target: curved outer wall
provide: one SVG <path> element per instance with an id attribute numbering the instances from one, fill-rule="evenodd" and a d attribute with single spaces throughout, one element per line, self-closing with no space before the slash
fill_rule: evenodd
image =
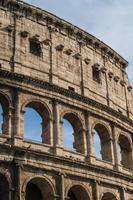
<path id="1" fill-rule="evenodd" d="M 132 89 L 130 85 L 126 71 L 127 61 L 105 44 L 93 36 L 63 20 L 47 12 L 29 5 L 20 1 L 0 0 L 0 102 L 3 107 L 4 122 L 3 129 L 3 134 L 0 135 L 0 172 L 1 176 L 6 178 L 8 195 L 6 198 L 12 200 L 17 199 L 26 200 L 26 188 L 28 183 L 34 183 L 42 192 L 42 199 L 68 199 L 69 192 L 76 195 L 77 200 L 85 199 L 83 200 L 132 200 L 133 198 L 133 102 Z M 43 143 L 40 144 L 24 139 L 24 110 L 27 105 L 34 107 L 41 113 L 43 118 L 47 121 L 48 126 L 44 133 Z M 63 145 L 62 120 L 64 116 L 75 125 L 75 144 L 77 152 L 66 149 Z M 109 134 L 108 138 L 104 137 L 100 132 L 100 136 L 103 143 L 103 154 L 104 159 L 100 160 L 96 159 L 94 154 L 93 133 L 93 127 L 103 127 L 103 125 Z M 123 163 L 120 161 L 117 144 L 124 143 L 128 155 L 123 156 Z M 104 154 L 111 155 L 109 157 Z"/>

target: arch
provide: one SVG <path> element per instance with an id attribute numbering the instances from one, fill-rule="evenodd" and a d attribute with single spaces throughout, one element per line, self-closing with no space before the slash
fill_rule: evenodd
<path id="1" fill-rule="evenodd" d="M 1 91 L 0 92 L 0 104 L 2 105 L 3 109 L 4 112 L 8 112 L 9 108 L 12 107 L 12 103 L 10 99 L 7 94 L 6 94 Z"/>
<path id="2" fill-rule="evenodd" d="M 11 196 L 11 181 L 9 177 L 9 176 L 5 170 L 6 169 L 1 168 L 0 179 L 0 199 L 3 200 L 9 200 L 10 196 Z"/>
<path id="3" fill-rule="evenodd" d="M 33 177 L 33 176 L 31 177 L 26 179 L 26 180 L 23 185 L 22 191 L 25 195 L 25 200 L 32 200 L 30 199 L 34 200 L 38 199 L 39 200 L 53 200 L 53 198 L 55 195 L 55 189 L 52 182 L 46 177 L 44 176 L 39 176 Z"/>
<path id="4" fill-rule="evenodd" d="M 85 152 L 85 144 L 84 131 L 84 127 L 83 123 L 81 119 L 78 115 L 79 114 L 70 111 L 63 113 L 61 116 L 61 121 L 63 122 L 63 120 L 69 121 L 67 122 L 70 123 L 73 130 L 73 133 L 70 134 L 73 134 L 74 139 L 74 143 L 73 141 L 69 141 L 74 144 L 72 144 L 73 146 L 73 150 L 74 148 L 77 152 L 82 153 L 84 154 Z M 63 127 L 63 123 L 62 124 L 62 129 Z"/>
<path id="5" fill-rule="evenodd" d="M 122 166 L 128 169 L 132 169 L 133 162 L 132 153 L 132 143 L 130 139 L 131 138 L 129 138 L 123 134 L 120 134 L 118 140 L 118 148 L 119 156 L 119 160 Z"/>
<path id="6" fill-rule="evenodd" d="M 102 194 L 102 196 L 101 200 L 118 200 L 116 196 L 111 192 L 104 192 L 106 193 Z"/>
<path id="7" fill-rule="evenodd" d="M 41 137 L 40 141 L 43 143 L 47 144 L 51 144 L 50 127 L 51 113 L 47 105 L 43 102 L 39 100 L 29 100 L 31 101 L 26 101 L 23 105 L 21 110 L 22 112 L 23 114 L 24 112 L 24 118 L 26 115 L 26 114 L 25 110 L 29 108 L 30 109 L 31 109 L 40 116 L 41 119 L 40 122 L 38 122 L 41 127 L 41 135 L 37 129 L 36 131 L 36 127 L 35 129 L 36 133 L 34 133 L 38 135 L 40 134 L 40 139 Z M 31 130 L 33 130 L 33 124 L 31 124 L 31 127 L 28 128 Z M 32 135 L 32 131 L 31 133 L 30 131 L 31 139 L 34 139 Z M 25 118 L 24 125 L 25 127 L 26 122 L 26 118 Z M 41 126 L 40 124 L 41 121 Z"/>
<path id="8" fill-rule="evenodd" d="M 70 199 L 71 200 L 79 200 L 83 199 L 86 200 L 90 200 L 90 196 L 88 191 L 84 185 L 82 184 L 76 184 L 69 186 L 66 191 L 66 197 Z"/>
<path id="9" fill-rule="evenodd" d="M 113 158 L 112 157 L 112 139 L 111 134 L 109 129 L 105 124 L 100 122 L 100 123 L 98 122 L 94 124 L 92 130 L 93 137 L 94 149 L 94 153 L 96 158 L 99 158 L 106 161 L 112 162 Z"/>
<path id="10" fill-rule="evenodd" d="M 12 104 L 8 96 L 5 94 L 1 92 L 0 93 L 0 116 L 1 114 L 0 119 L 0 134 L 4 134 L 8 135 L 9 131 L 9 126 L 10 116 L 9 118 L 10 113 L 9 112 Z"/>

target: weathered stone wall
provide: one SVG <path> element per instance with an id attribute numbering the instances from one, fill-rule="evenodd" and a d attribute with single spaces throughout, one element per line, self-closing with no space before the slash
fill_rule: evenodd
<path id="1" fill-rule="evenodd" d="M 74 88 L 75 92 L 79 94 L 82 94 L 101 103 L 109 106 L 117 111 L 121 112 L 125 115 L 129 115 L 132 119 L 132 99 L 130 89 L 130 85 L 125 70 L 127 62 L 109 47 L 97 39 L 74 26 L 44 11 L 35 8 L 29 7 L 22 2 L 17 2 L 15 8 L 13 7 L 15 3 L 11 3 L 7 1 L 1 8 L 0 18 L 1 20 L 1 38 L 0 43 L 2 48 L 1 55 L 1 68 L 6 69 L 32 77 L 46 81 L 48 81 L 67 89 L 70 87 Z M 42 51 L 41 56 L 37 56 L 30 52 L 29 39 L 35 37 L 40 43 Z M 101 76 L 100 84 L 93 80 L 92 73 L 92 67 L 97 63 Z M 17 11 L 14 13 L 14 9 Z"/>
<path id="2" fill-rule="evenodd" d="M 0 188 L 2 192 L 2 200 L 29 200 L 27 196 L 31 194 L 29 188 L 33 186 L 41 192 L 42 200 L 65 200 L 69 199 L 86 200 L 133 200 L 133 125 L 132 116 L 133 108 L 131 88 L 126 71 L 127 62 L 109 47 L 94 37 L 74 26 L 46 12 L 19 1 L 10 1 L 4 0 L 0 2 L 0 61 L 1 65 L 0 70 L 0 103 L 3 109 L 3 119 L 2 133 L 0 137 Z M 42 119 L 47 122 L 47 126 L 42 125 L 42 143 L 38 143 L 31 140 L 27 140 L 24 136 L 24 120 L 25 108 L 28 106 L 33 108 L 41 115 Z M 63 118 L 67 119 L 74 126 L 74 144 L 76 151 L 65 148 L 63 144 Z M 101 160 L 96 158 L 94 146 L 94 129 L 98 130 L 102 148 L 101 151 L 102 156 Z M 31 51 L 30 46 L 30 39 L 34 39 L 37 48 L 41 47 L 42 52 L 38 55 Z M 98 72 L 100 79 L 94 80 L 93 67 L 96 67 L 96 72 Z M 122 149 L 120 153 L 118 146 Z M 6 189 L 2 189 L 4 185 Z"/>

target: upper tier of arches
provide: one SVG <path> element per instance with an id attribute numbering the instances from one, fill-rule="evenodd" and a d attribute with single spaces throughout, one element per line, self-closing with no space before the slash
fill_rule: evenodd
<path id="1" fill-rule="evenodd" d="M 86 121 L 82 114 L 75 110 L 66 109 L 62 106 L 63 112 L 56 109 L 52 110 L 55 106 L 50 107 L 46 101 L 32 98 L 29 100 L 25 100 L 24 103 L 20 104 L 19 109 L 15 112 L 17 112 L 17 121 L 18 125 L 14 127 L 14 123 L 12 120 L 16 117 L 13 109 L 11 109 L 12 104 L 9 100 L 5 94 L 1 93 L 0 104 L 0 122 L 1 136 L 6 135 L 10 137 L 16 137 L 19 133 L 14 129 L 18 126 L 18 130 L 21 130 L 21 136 L 23 140 L 36 143 L 41 143 L 50 147 L 58 146 L 65 150 L 67 150 L 72 153 L 77 153 L 81 155 L 87 156 L 91 156 L 97 160 L 109 163 L 115 166 L 116 164 L 116 156 L 117 158 L 117 164 L 122 166 L 124 169 L 128 169 L 132 170 L 133 162 L 133 139 L 132 135 L 126 132 L 120 131 L 115 133 L 112 130 L 111 124 L 107 124 L 107 121 L 103 122 L 99 120 L 93 120 L 93 123 Z M 70 124 L 72 128 L 72 132 L 67 126 L 66 122 Z M 63 132 L 63 128 L 65 128 L 67 132 Z M 86 129 L 87 126 L 91 128 Z"/>

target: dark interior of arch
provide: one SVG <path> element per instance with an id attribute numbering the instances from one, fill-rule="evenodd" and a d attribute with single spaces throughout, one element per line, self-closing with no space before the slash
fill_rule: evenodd
<path id="1" fill-rule="evenodd" d="M 74 186 L 71 188 L 70 189 L 68 192 L 68 196 L 70 199 L 71 200 L 82 200 L 80 199 L 86 200 L 90 200 L 90 198 L 87 192 L 82 186 L 77 185 L 75 186 Z"/>
<path id="2" fill-rule="evenodd" d="M 98 154 L 101 154 L 101 159 L 107 161 L 112 162 L 112 153 L 111 148 L 112 150 L 111 145 L 111 138 L 108 130 L 104 125 L 100 124 L 96 124 L 93 130 L 94 137 L 97 132 L 98 137 L 99 135 L 100 141 L 99 143 L 101 144 L 95 145 L 95 148 L 99 148 L 100 145 L 100 153 Z M 97 152 L 97 149 L 95 149 L 95 152 Z"/>
<path id="3" fill-rule="evenodd" d="M 42 198 L 42 194 L 39 188 L 33 183 L 28 182 L 30 183 L 27 184 L 26 191 L 26 200 L 44 200 Z"/>
<path id="4" fill-rule="evenodd" d="M 83 126 L 81 121 L 75 114 L 71 113 L 67 113 L 63 116 L 63 120 L 67 120 L 71 125 L 74 132 L 72 133 L 74 138 L 73 146 L 73 150 L 74 148 L 77 152 L 81 153 L 84 153 L 84 146 L 83 131 Z"/>
<path id="5" fill-rule="evenodd" d="M 8 99 L 4 95 L 0 93 L 0 133 L 2 134 L 6 134 L 7 136 L 8 132 L 8 128 L 9 116 L 9 103 Z"/>
<path id="6" fill-rule="evenodd" d="M 131 145 L 127 137 L 123 135 L 120 135 L 119 139 L 120 155 L 120 159 L 121 163 L 123 166 L 124 167 L 128 169 L 132 169 L 132 155 L 131 151 L 132 153 Z"/>
<path id="7" fill-rule="evenodd" d="M 109 193 L 105 193 L 103 197 L 102 196 L 102 200 L 117 200 L 115 196 L 113 194 Z"/>
<path id="8" fill-rule="evenodd" d="M 31 139 L 34 141 L 43 143 L 48 144 L 50 144 L 50 118 L 49 113 L 47 109 L 43 104 L 39 102 L 34 101 L 27 104 L 25 110 L 26 111 L 24 117 L 25 137 L 27 139 Z M 30 133 L 27 134 L 26 131 L 27 129 L 29 133 L 29 129 L 30 129 L 35 132 L 36 130 L 36 134 L 34 133 L 35 136 L 34 137 L 31 135 L 30 138 L 29 138 L 26 136 L 31 134 Z M 34 122 L 32 124 L 30 120 L 30 119 L 31 117 Z M 31 113 L 32 112 L 34 116 L 34 120 Z M 29 114 L 29 118 L 28 116 Z M 28 129 L 27 127 L 28 125 Z M 32 127 L 29 127 L 30 126 Z"/>
<path id="9" fill-rule="evenodd" d="M 9 192 L 9 186 L 8 182 L 4 176 L 5 175 L 1 175 L 0 173 L 0 200 L 9 200 L 9 194 L 10 190 Z"/>
<path id="10" fill-rule="evenodd" d="M 53 195 L 54 197 L 53 191 L 50 184 L 44 179 L 42 178 L 34 178 L 30 181 L 29 181 L 26 187 L 26 189 L 25 200 L 53 200 Z"/>
<path id="11" fill-rule="evenodd" d="M 0 105 L 0 134 L 4 133 L 3 132 L 3 109 L 1 103 Z"/>
<path id="12" fill-rule="evenodd" d="M 77 200 L 77 199 L 74 193 L 70 190 L 68 194 L 69 200 Z"/>

